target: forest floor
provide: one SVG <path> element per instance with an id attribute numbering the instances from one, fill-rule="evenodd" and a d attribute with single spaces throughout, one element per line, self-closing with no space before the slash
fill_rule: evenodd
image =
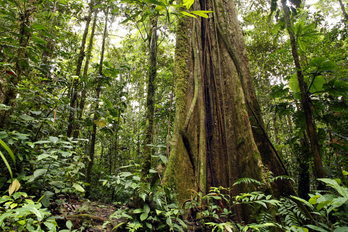
<path id="1" fill-rule="evenodd" d="M 67 228 L 66 222 L 70 220 L 73 226 L 71 229 L 76 229 L 77 231 L 94 232 L 99 232 L 110 231 L 121 221 L 112 220 L 103 228 L 103 224 L 109 220 L 110 215 L 112 215 L 117 209 L 114 204 L 110 204 L 102 203 L 95 201 L 91 201 L 84 199 L 78 199 L 70 198 L 72 199 L 64 200 L 60 205 L 55 207 L 51 207 L 51 213 L 56 216 L 56 220 L 61 230 L 62 229 Z"/>

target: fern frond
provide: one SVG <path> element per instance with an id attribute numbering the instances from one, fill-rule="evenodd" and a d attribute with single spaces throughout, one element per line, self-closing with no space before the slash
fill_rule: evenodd
<path id="1" fill-rule="evenodd" d="M 265 184 L 261 182 L 252 178 L 241 178 L 237 180 L 232 186 L 234 186 L 242 183 L 247 184 L 253 183 L 262 186 L 260 185 L 264 185 Z"/>
<path id="2" fill-rule="evenodd" d="M 277 180 L 289 180 L 294 183 L 295 183 L 294 179 L 286 175 L 280 175 L 282 176 L 277 176 L 273 178 L 270 178 L 269 182 L 272 183 Z"/>
<path id="3" fill-rule="evenodd" d="M 280 206 L 278 211 L 280 215 L 284 217 L 284 222 L 286 226 L 290 227 L 294 226 L 298 226 L 302 224 L 302 221 L 307 220 L 307 218 L 303 213 L 296 203 L 292 200 L 288 198 L 282 198 L 281 201 Z"/>
<path id="4" fill-rule="evenodd" d="M 259 215 L 258 215 L 256 219 L 258 224 L 274 223 L 274 219 L 272 215 L 272 214 L 268 213 L 270 212 L 261 211 Z M 269 228 L 263 227 L 261 230 L 261 232 L 264 232 L 269 231 Z"/>

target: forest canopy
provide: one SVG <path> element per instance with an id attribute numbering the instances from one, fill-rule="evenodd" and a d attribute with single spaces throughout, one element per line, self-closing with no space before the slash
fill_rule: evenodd
<path id="1" fill-rule="evenodd" d="M 348 125 L 348 17 L 346 0 L 199 0 L 119 0 L 0 0 L 0 229 L 6 231 L 333 231 L 348 231 Z"/>

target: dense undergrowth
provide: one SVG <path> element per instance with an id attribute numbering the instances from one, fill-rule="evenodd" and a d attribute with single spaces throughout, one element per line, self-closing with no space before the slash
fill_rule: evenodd
<path id="1" fill-rule="evenodd" d="M 348 230 L 348 189 L 340 179 L 325 178 L 317 180 L 326 184 L 326 190 L 314 191 L 309 195 L 309 200 L 302 199 L 296 196 L 291 196 L 287 198 L 275 199 L 261 191 L 242 193 L 236 196 L 230 196 L 230 189 L 219 187 L 213 187 L 208 194 L 204 195 L 200 192 L 189 190 L 193 195 L 180 206 L 176 201 L 174 191 L 163 187 L 160 183 L 161 177 L 157 170 L 151 169 L 151 182 L 140 182 L 140 165 L 134 164 L 122 167 L 117 175 L 111 175 L 99 180 L 101 189 L 112 190 L 114 203 L 118 208 L 104 224 L 104 227 L 112 225 L 112 231 L 311 231 L 340 232 Z M 43 153 L 36 158 L 40 160 L 45 158 L 46 162 L 40 162 L 40 166 L 30 175 L 19 174 L 17 178 L 12 177 L 12 171 L 5 156 L 1 153 L 3 161 L 6 165 L 11 176 L 10 180 L 3 182 L 2 187 L 10 185 L 0 199 L 0 228 L 5 231 L 80 231 L 86 228 L 74 228 L 73 222 L 66 220 L 58 224 L 56 219 L 62 219 L 62 215 L 52 215 L 52 205 L 58 206 L 64 202 L 63 197 L 69 195 L 82 198 L 84 190 L 83 183 L 78 181 L 80 173 L 78 167 L 82 167 L 78 162 L 80 157 L 70 151 L 70 142 L 51 137 L 49 141 L 42 141 L 37 144 Z M 234 207 L 242 204 L 253 209 L 253 223 L 236 222 L 233 213 Z M 248 178 L 242 178 L 233 185 L 244 185 L 265 186 L 278 179 L 289 179 L 285 176 L 267 179 L 267 184 Z M 310 219 L 297 204 L 304 204 L 310 213 Z M 10 149 L 1 141 L 2 146 L 12 154 Z M 72 164 L 66 166 L 59 162 L 68 162 Z M 165 157 L 156 157 L 166 162 Z M 16 162 L 16 157 L 12 156 L 12 162 Z M 344 171 L 344 178 L 348 173 Z"/>

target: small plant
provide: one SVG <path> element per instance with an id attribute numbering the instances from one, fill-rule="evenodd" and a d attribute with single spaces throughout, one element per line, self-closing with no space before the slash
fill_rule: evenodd
<path id="1" fill-rule="evenodd" d="M 235 223 L 231 220 L 233 215 L 232 214 L 230 207 L 233 200 L 230 194 L 230 188 L 218 187 L 211 187 L 211 188 L 208 194 L 204 195 L 200 192 L 194 190 L 190 190 L 193 194 L 190 200 L 186 200 L 184 203 L 185 208 L 189 211 L 189 217 L 193 220 L 199 220 L 201 225 L 202 225 L 202 229 L 208 230 L 209 228 L 213 231 L 231 231 L 236 229 Z"/>
<path id="2" fill-rule="evenodd" d="M 318 191 L 314 194 L 309 195 L 311 198 L 307 201 L 301 198 L 293 197 L 307 205 L 313 212 L 318 220 L 316 225 L 306 225 L 306 227 L 315 231 L 326 232 L 339 232 L 348 231 L 348 188 L 341 184 L 341 179 L 336 179 L 322 178 L 317 180 L 324 182 L 327 186 L 332 188 L 333 191 Z M 348 175 L 347 171 L 342 173 L 345 175 Z"/>
<path id="3" fill-rule="evenodd" d="M 182 211 L 174 201 L 175 196 L 170 189 L 167 189 L 160 185 L 151 186 L 151 184 L 140 182 L 140 178 L 138 173 L 134 174 L 130 172 L 120 172 L 115 181 L 118 186 L 115 187 L 122 196 L 122 191 L 127 192 L 123 194 L 132 196 L 126 205 L 127 207 L 120 209 L 110 216 L 110 220 L 114 218 L 124 221 L 117 225 L 114 229 L 115 230 L 122 227 L 127 229 L 129 231 L 183 231 L 187 226 L 180 218 Z M 111 221 L 109 221 L 103 225 L 111 223 Z M 155 169 L 150 172 L 155 173 Z M 106 184 L 105 179 L 104 182 Z"/>
<path id="4" fill-rule="evenodd" d="M 0 228 L 6 231 L 56 231 L 57 224 L 54 218 L 49 216 L 52 215 L 46 209 L 42 208 L 42 204 L 38 201 L 39 202 L 34 202 L 26 193 L 22 192 L 17 192 L 9 196 L 5 195 L 0 198 Z"/>

